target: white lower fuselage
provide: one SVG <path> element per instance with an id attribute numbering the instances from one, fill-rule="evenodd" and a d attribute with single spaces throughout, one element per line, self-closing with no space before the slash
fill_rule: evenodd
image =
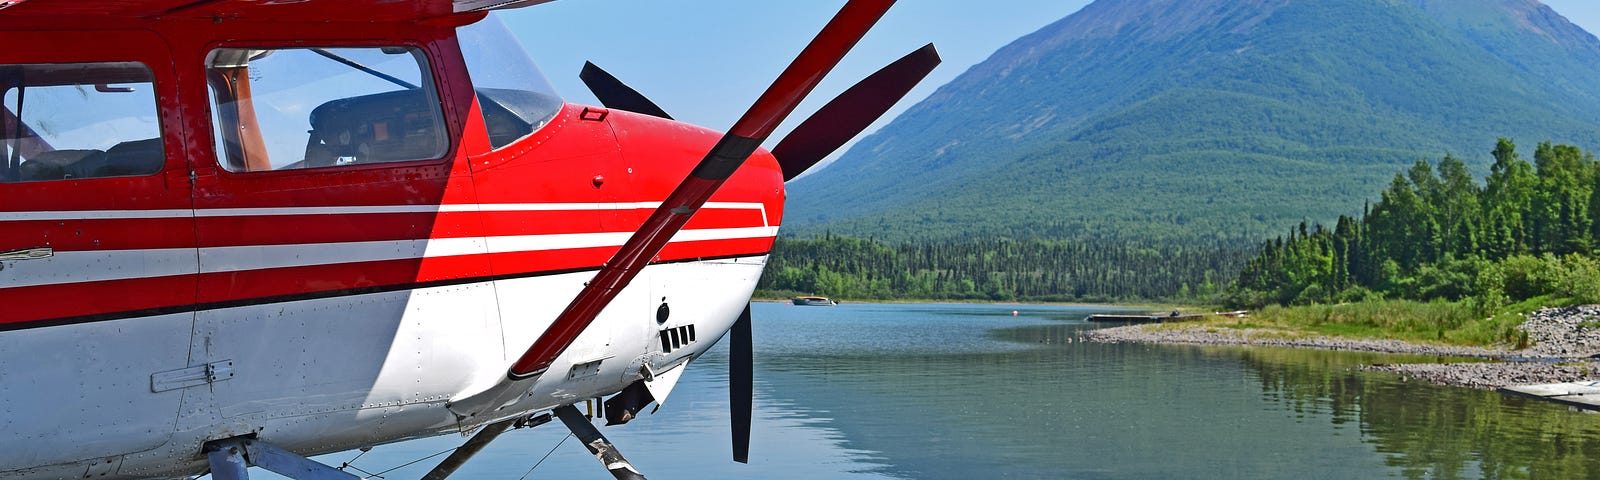
<path id="1" fill-rule="evenodd" d="M 415 289 L 251 305 L 184 313 L 0 332 L 0 437 L 8 448 L 0 449 L 0 478 L 110 478 L 190 475 L 206 470 L 199 446 L 208 440 L 251 434 L 282 447 L 310 455 L 464 430 L 445 405 L 452 398 L 470 394 L 503 378 L 508 365 L 527 348 L 594 273 L 585 271 Z M 738 316 L 761 273 L 764 256 L 654 264 L 618 297 L 559 359 L 524 400 L 500 412 L 503 419 L 613 393 L 642 377 L 646 363 L 656 373 L 678 368 L 707 350 Z M 661 331 L 691 324 L 699 334 L 693 341 L 664 353 Z M 672 314 L 658 324 L 657 311 L 664 296 Z"/>

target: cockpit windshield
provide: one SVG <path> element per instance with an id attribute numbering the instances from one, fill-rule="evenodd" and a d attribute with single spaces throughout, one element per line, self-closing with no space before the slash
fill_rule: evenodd
<path id="1" fill-rule="evenodd" d="M 484 117 L 491 143 L 494 148 L 501 148 L 536 131 L 554 117 L 563 103 L 550 84 L 523 50 L 521 45 L 498 17 L 491 15 L 484 20 L 471 25 L 458 28 L 457 35 Z"/>

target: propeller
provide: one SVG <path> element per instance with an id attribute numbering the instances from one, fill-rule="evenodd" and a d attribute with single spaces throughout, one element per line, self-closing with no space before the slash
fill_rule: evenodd
<path id="1" fill-rule="evenodd" d="M 524 397 L 610 302 L 614 300 L 760 146 L 836 64 L 892 6 L 896 0 L 849 0 L 845 5 L 620 247 L 533 343 L 509 367 L 504 377 L 480 390 L 460 393 L 445 405 L 463 424 L 472 419 L 487 419 Z M 938 60 L 930 45 L 875 74 L 840 97 L 806 121 L 830 124 L 806 129 L 819 132 L 795 135 L 781 143 L 794 142 L 792 161 L 783 163 L 786 180 L 798 175 L 872 122 L 927 74 Z M 748 462 L 753 388 L 751 313 L 749 303 L 731 329 L 730 388 L 735 461 Z M 663 110 L 592 63 L 585 68 L 583 79 L 607 107 L 670 118 Z M 603 444 L 603 437 L 574 425 L 588 426 L 570 404 L 554 411 L 581 437 L 591 433 Z M 585 441 L 592 453 L 598 453 L 595 442 Z M 604 455 L 600 457 L 609 469 L 613 466 Z M 854 103 L 867 103 L 872 107 L 857 107 Z"/>
<path id="2" fill-rule="evenodd" d="M 785 181 L 792 180 L 831 154 L 878 119 L 928 75 L 942 61 L 933 44 L 928 44 L 875 72 L 837 96 L 794 129 L 770 152 L 777 158 L 784 173 Z M 665 111 L 637 91 L 593 63 L 586 62 L 580 77 L 605 107 L 669 119 L 673 119 Z"/>
<path id="3" fill-rule="evenodd" d="M 927 76 L 941 61 L 933 44 L 928 44 L 875 72 L 837 96 L 800 124 L 772 150 L 782 169 L 785 181 L 792 180 L 831 154 L 879 118 Z M 729 384 L 731 428 L 734 461 L 748 464 L 753 402 L 753 345 L 750 308 L 748 304 L 730 331 Z M 673 118 L 645 96 L 593 63 L 586 62 L 580 77 L 605 107 L 668 119 Z"/>
<path id="4" fill-rule="evenodd" d="M 751 308 L 748 303 L 730 331 L 729 378 L 730 411 L 734 461 L 741 463 L 748 463 L 753 401 L 753 343 L 751 323 Z"/>
<path id="5" fill-rule="evenodd" d="M 934 45 L 930 43 L 881 69 L 856 84 L 829 102 L 787 135 L 772 151 L 783 169 L 785 181 L 792 180 L 832 153 L 879 118 L 931 72 L 941 61 Z"/>
<path id="6" fill-rule="evenodd" d="M 712 150 L 639 232 L 651 232 L 650 240 L 632 239 L 556 322 L 573 327 L 568 333 L 575 335 L 587 321 L 564 322 L 564 318 L 591 319 L 671 235 L 726 178 L 748 157 L 818 81 L 821 75 L 798 74 L 805 69 L 824 74 L 838 58 L 804 52 Z M 881 116 L 927 76 L 942 61 L 933 45 L 929 44 L 884 67 L 843 92 L 800 124 L 772 150 L 783 171 L 785 181 L 794 179 L 848 142 Z M 749 303 L 730 330 L 729 386 L 733 455 L 735 462 L 748 463 L 753 401 L 753 344 Z M 651 100 L 595 64 L 587 61 L 579 77 L 605 107 L 671 120 L 671 116 Z M 894 0 L 859 0 L 850 2 L 808 49 L 831 50 L 840 56 L 850 45 L 838 41 L 861 34 Z M 549 363 L 534 361 L 540 358 L 553 359 L 559 350 L 538 351 L 541 345 L 560 345 L 565 342 L 545 342 L 543 338 L 511 369 L 512 380 L 538 374 Z"/>
<path id="7" fill-rule="evenodd" d="M 580 73 L 580 78 L 602 104 L 608 108 L 649 115 L 669 120 L 673 119 L 664 110 L 634 89 L 630 87 L 605 70 L 590 62 L 586 62 Z"/>
<path id="8" fill-rule="evenodd" d="M 886 12 L 895 0 L 850 0 L 774 81 L 622 245 L 525 352 L 512 363 L 504 378 L 482 390 L 458 395 L 445 405 L 462 421 L 492 414 L 515 402 L 531 388 L 612 300 L 649 264 L 651 260 L 710 198 L 759 147 L 838 62 Z"/>

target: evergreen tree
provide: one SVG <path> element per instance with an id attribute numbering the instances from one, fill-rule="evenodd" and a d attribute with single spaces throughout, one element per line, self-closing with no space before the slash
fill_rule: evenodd
<path id="1" fill-rule="evenodd" d="M 1425 300 L 1475 298 L 1480 307 L 1493 310 L 1507 301 L 1554 293 L 1586 298 L 1600 281 L 1589 267 L 1598 263 L 1579 254 L 1592 253 L 1600 236 L 1600 222 L 1594 213 L 1600 206 L 1600 167 L 1592 155 L 1572 146 L 1540 143 L 1533 164 L 1520 159 L 1512 141 L 1500 138 L 1492 152 L 1496 160 L 1482 189 L 1473 182 L 1463 163 L 1448 154 L 1434 166 L 1422 160 L 1394 177 L 1375 204 L 1365 205 L 1361 219 L 1341 217 L 1331 234 L 1303 223 L 1279 239 L 1263 244 L 1255 257 L 1247 261 L 1229 298 L 1238 305 L 1253 306 L 1268 302 L 1288 304 L 1361 297 L 1366 289 L 1393 297 Z"/>

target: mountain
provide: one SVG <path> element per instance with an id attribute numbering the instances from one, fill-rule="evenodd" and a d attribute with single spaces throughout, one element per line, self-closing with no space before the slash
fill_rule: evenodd
<path id="1" fill-rule="evenodd" d="M 1076 13 L 1004 47 L 852 148 L 835 163 L 790 185 L 786 231 L 804 236 L 824 232 L 895 239 L 1140 237 L 1178 239 L 1220 235 L 1253 238 L 1277 234 L 1305 219 L 1326 222 L 1340 214 L 1358 213 L 1398 171 L 1417 160 L 1453 154 L 1484 174 L 1496 137 L 1509 137 L 1528 145 L 1547 140 L 1590 148 L 1600 145 L 1600 41 L 1535 0 L 1097 0 Z"/>

